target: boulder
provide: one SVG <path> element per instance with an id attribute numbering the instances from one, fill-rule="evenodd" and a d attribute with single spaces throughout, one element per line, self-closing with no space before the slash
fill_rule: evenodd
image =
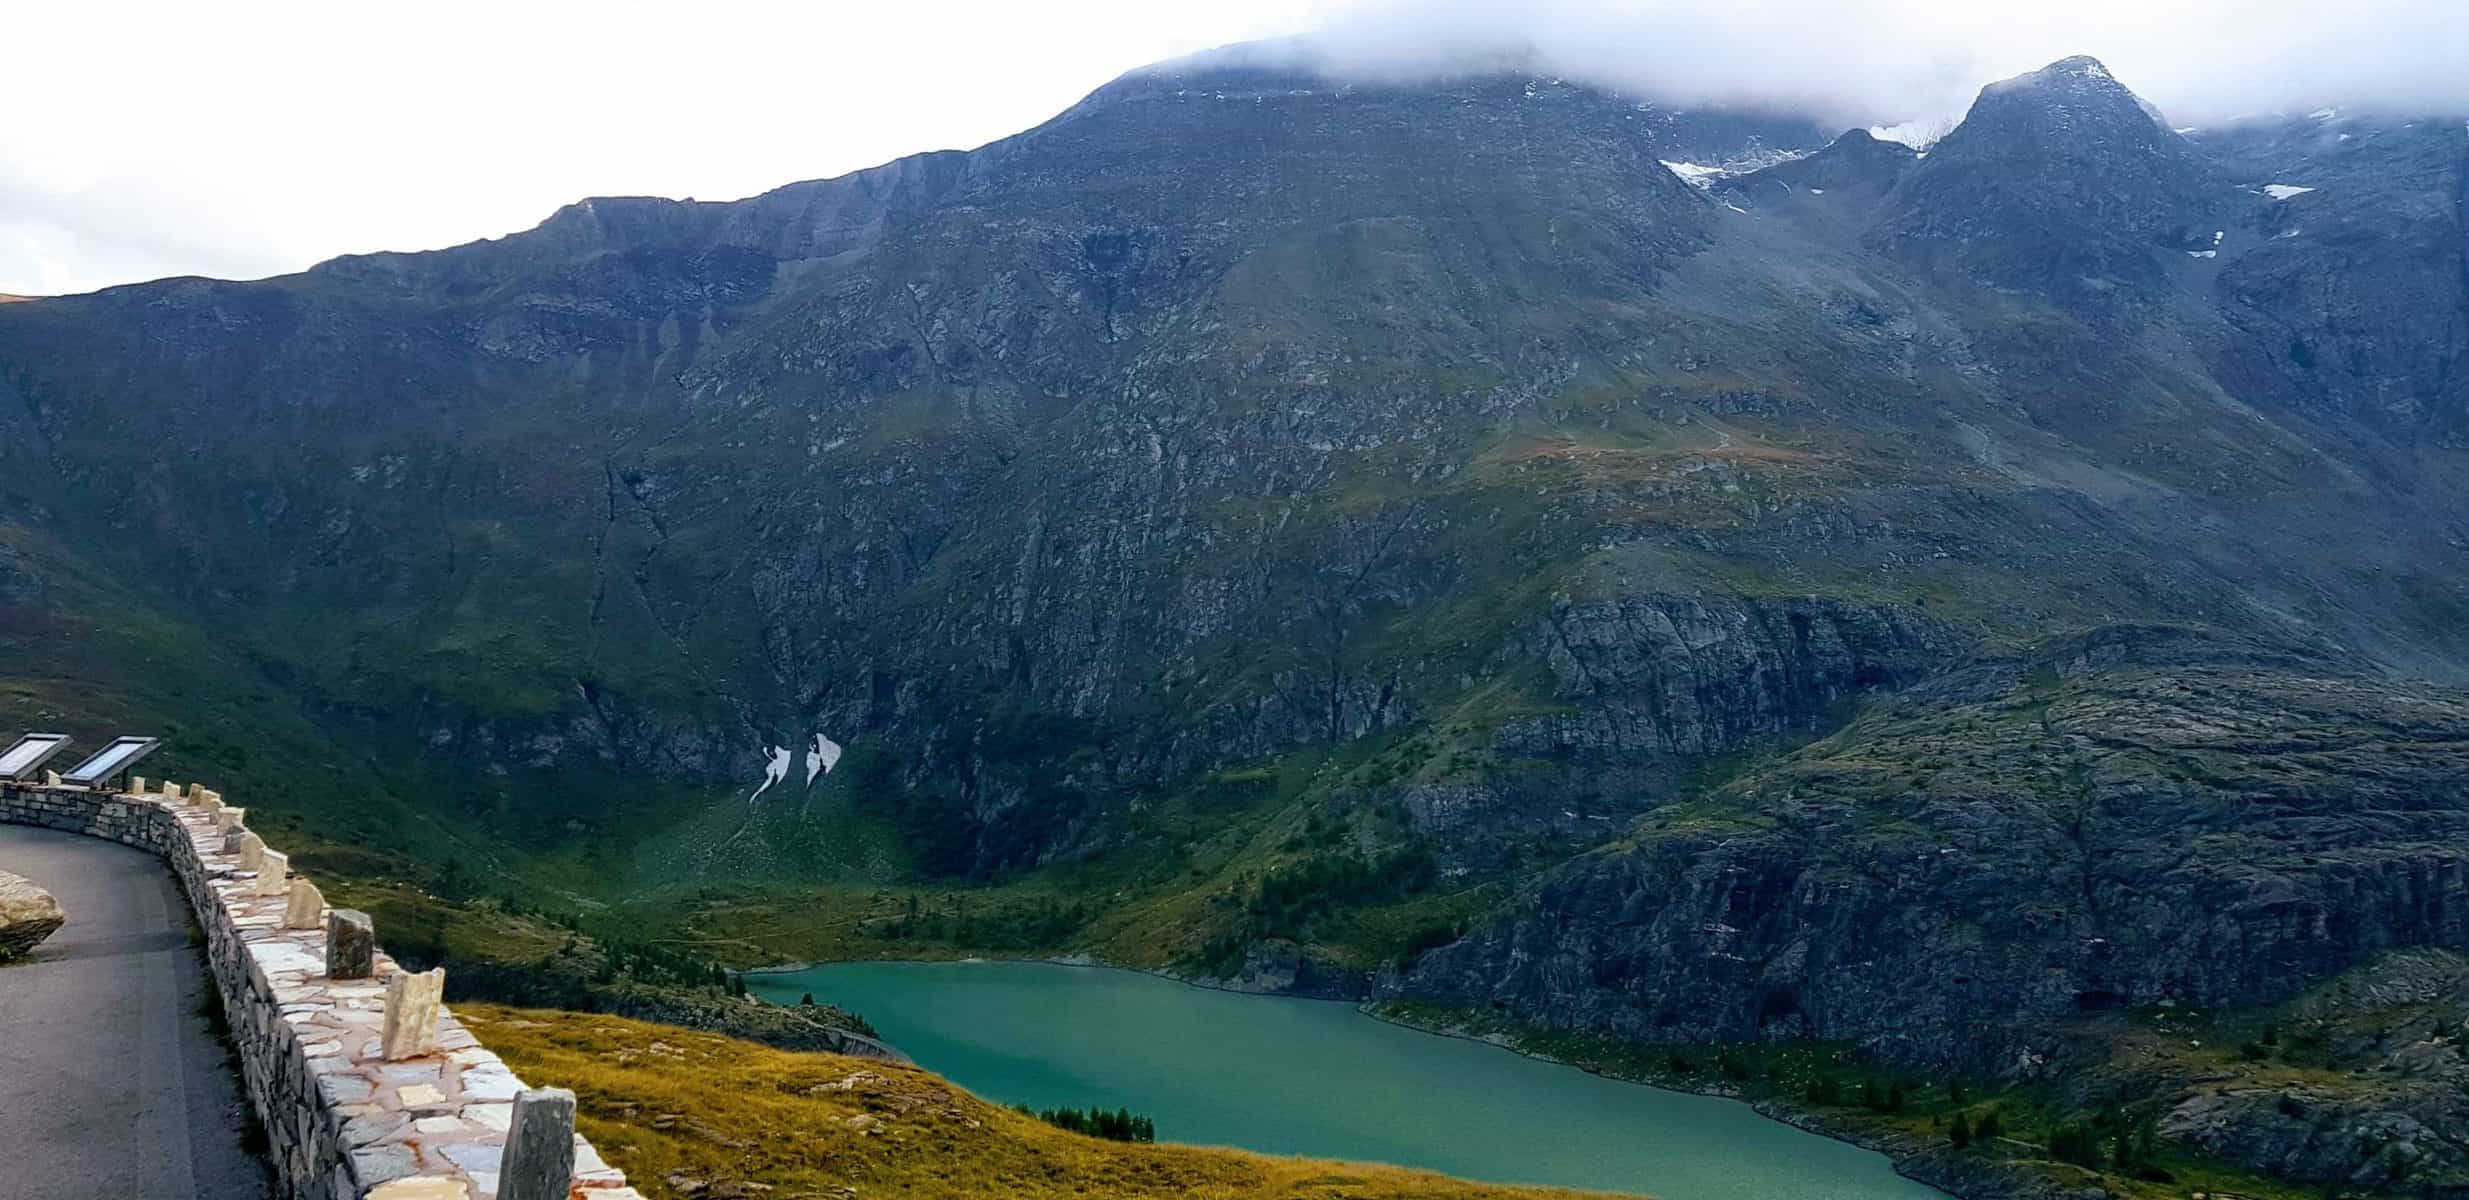
<path id="1" fill-rule="evenodd" d="M 23 877 L 0 870 L 0 962 L 25 954 L 60 928 L 66 918 L 61 906 L 49 893 Z"/>

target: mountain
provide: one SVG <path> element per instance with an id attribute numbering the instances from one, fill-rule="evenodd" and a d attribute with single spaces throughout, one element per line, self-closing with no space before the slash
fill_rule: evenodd
<path id="1" fill-rule="evenodd" d="M 1911 261 L 1961 271 L 1995 285 L 2022 287 L 2058 297 L 2129 287 L 2165 288 L 2172 282 L 2173 256 L 2214 250 L 2215 216 L 2228 205 L 2230 192 L 2180 135 L 2096 60 L 2081 55 L 1987 87 L 1960 125 L 1932 147 L 1871 237 L 1888 252 Z"/>
<path id="2" fill-rule="evenodd" d="M 1818 206 L 1837 211 L 1849 209 L 1852 216 L 1866 218 L 1868 205 L 1884 198 L 1920 159 L 1919 153 L 1901 143 L 1879 140 L 1864 130 L 1851 130 L 1840 135 L 1820 150 L 1721 181 L 1717 190 L 1750 201 L 1776 202 L 1804 196 L 1812 202 L 1829 195 L 1837 197 Z"/>
<path id="3" fill-rule="evenodd" d="M 1994 86 L 1929 154 L 1758 113 L 1682 113 L 1527 74 L 1372 86 L 1207 59 L 1135 72 L 1021 136 L 724 203 L 588 199 L 521 234 L 433 253 L 356 256 L 259 284 L 181 279 L 0 307 L 0 642 L 19 722 L 167 730 L 174 777 L 208 770 L 325 846 L 326 869 L 413 877 L 440 893 L 595 907 L 796 958 L 946 936 L 957 948 L 1086 952 L 1213 979 L 1435 1007 L 1628 1044 L 1842 1043 L 1893 1069 L 2073 1091 L 2035 1103 L 2087 1105 L 2151 1013 L 2273 1014 L 2339 988 L 2341 1020 L 2417 1031 L 2376 980 L 2392 954 L 2469 953 L 2461 747 L 2469 738 L 2469 251 L 2458 118 L 2361 116 L 2174 132 L 2095 61 L 2078 57 Z M 2306 1182 L 2469 1179 L 2469 1150 L 2439 1137 L 2306 1140 L 2196 1105 L 2213 1063 L 2173 1049 L 2132 1078 L 2206 1154 Z M 2343 1120 L 2423 1115 L 2460 1053 L 2435 1047 L 2427 1083 L 2307 1101 Z M 899 907 L 889 886 L 978 898 L 974 913 Z M 1755 165 L 1688 184 L 1665 162 Z M 2313 1067 L 2367 1070 L 2369 1051 L 2322 1051 Z"/>

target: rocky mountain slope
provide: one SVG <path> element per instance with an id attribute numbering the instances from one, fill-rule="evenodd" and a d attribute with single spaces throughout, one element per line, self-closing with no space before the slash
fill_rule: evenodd
<path id="1" fill-rule="evenodd" d="M 356 256 L 260 284 L 182 279 L 0 307 L 0 643 L 21 724 L 148 725 L 297 824 L 344 870 L 453 873 L 459 887 L 590 905 L 697 884 L 1032 880 L 1101 909 L 1032 937 L 1196 973 L 1504 1012 L 1535 1025 L 1654 1042 L 1830 1039 L 1902 1066 L 2015 1078 L 2063 1058 L 2082 1018 L 2169 1006 L 2264 1008 L 2410 948 L 2469 949 L 2460 829 L 2469 642 L 2469 143 L 2459 116 L 2331 114 L 2176 132 L 2090 58 L 1999 83 L 1928 153 L 1752 113 L 1683 113 L 1517 74 L 1374 87 L 1205 60 L 1136 72 L 1022 136 L 724 203 L 595 198 L 518 235 L 434 253 Z"/>
<path id="2" fill-rule="evenodd" d="M 2469 932 L 2469 866 L 2460 796 L 2469 789 L 2469 696 L 2307 670 L 2256 669 L 2252 645 L 2189 644 L 2168 632 L 2113 626 L 2021 658 L 1986 660 L 1872 707 L 1844 730 L 1687 802 L 1657 808 L 1623 838 L 1553 873 L 1533 896 L 1534 911 L 1424 956 L 1398 984 L 1406 995 L 1506 998 L 1557 1023 L 1606 1027 L 1648 1042 L 1858 1041 L 1887 1057 L 1935 1064 L 1968 1051 L 1992 1074 L 2016 1051 L 2015 1033 L 2073 1013 L 2159 1006 L 2240 1009 L 2287 999 L 2293 981 L 2331 978 L 2391 948 L 2460 945 Z"/>

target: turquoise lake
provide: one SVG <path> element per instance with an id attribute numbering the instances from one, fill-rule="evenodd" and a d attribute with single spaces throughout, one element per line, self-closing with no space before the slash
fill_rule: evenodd
<path id="1" fill-rule="evenodd" d="M 1481 1043 L 1426 1034 L 1374 1020 L 1341 1003 L 1232 994 L 1193 987 L 1133 972 L 1043 963 L 839 963 L 746 979 L 755 995 L 792 1005 L 805 993 L 864 1014 L 890 1043 L 986 1099 L 1006 1104 L 1125 1107 L 1154 1118 L 1161 1140 L 1426 1168 L 1472 1179 L 1650 1193 L 1671 1200 L 1946 1200 L 1942 1193 L 1894 1174 L 1885 1157 L 1763 1118 L 1741 1103 L 1614 1081 Z"/>

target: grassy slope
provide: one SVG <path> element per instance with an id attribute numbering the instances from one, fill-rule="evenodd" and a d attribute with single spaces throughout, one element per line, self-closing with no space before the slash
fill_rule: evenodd
<path id="1" fill-rule="evenodd" d="M 1393 847 L 1408 837 L 1391 815 L 1358 799 L 1370 778 L 1388 779 L 1449 757 L 1444 734 L 1368 738 L 1339 749 L 1306 748 L 1257 765 L 1214 772 L 1182 788 L 1144 798 L 1121 843 L 1099 855 L 990 883 L 905 879 L 898 874 L 826 874 L 826 882 L 720 882 L 637 894 L 617 903 L 614 915 L 662 944 L 736 967 L 793 961 L 1092 953 L 1112 963 L 1143 968 L 1191 967 L 1208 939 L 1242 925 L 1241 900 L 1264 875 L 1369 845 Z M 1416 929 L 1471 916 L 1500 896 L 1501 881 L 1485 877 L 1366 905 L 1328 904 L 1313 923 L 1312 949 L 1331 961 L 1368 969 L 1406 948 Z M 865 803 L 832 793 L 815 801 L 815 812 L 836 811 L 849 821 L 833 834 L 861 847 L 881 840 Z M 789 836 L 758 814 L 752 841 Z"/>
<path id="2" fill-rule="evenodd" d="M 824 1054 L 784 1052 L 738 1040 L 616 1018 L 486 1006 L 459 1006 L 457 1012 L 526 1079 L 576 1090 L 581 1130 L 650 1197 L 686 1196 L 689 1184 L 759 1184 L 779 1195 L 910 1197 L 1243 1198 L 1311 1197 L 1315 1200 L 1505 1200 L 1579 1196 L 1565 1191 L 1484 1185 L 1390 1167 L 1274 1157 L 1216 1148 L 1116 1143 L 1065 1132 L 985 1101 L 924 1070 Z"/>

